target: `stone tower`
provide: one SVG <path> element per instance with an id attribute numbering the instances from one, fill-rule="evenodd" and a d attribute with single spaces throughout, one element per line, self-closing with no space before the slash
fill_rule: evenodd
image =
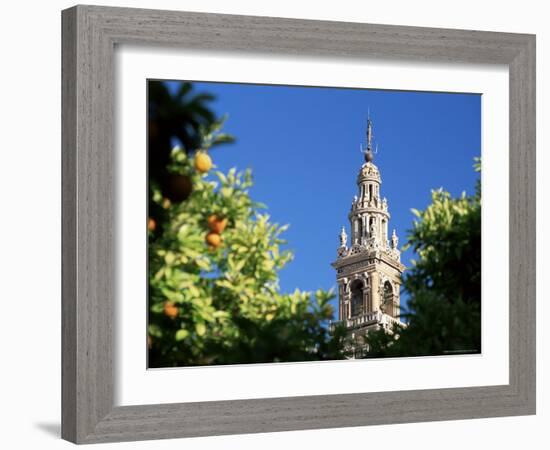
<path id="1" fill-rule="evenodd" d="M 350 336 L 355 338 L 364 334 L 373 329 L 386 328 L 392 323 L 399 320 L 401 276 L 405 267 L 400 261 L 400 254 L 397 235 L 395 230 L 388 236 L 388 226 L 390 217 L 387 199 L 380 196 L 381 177 L 377 166 L 373 164 L 374 154 L 372 148 L 373 133 L 372 122 L 369 117 L 367 127 L 367 148 L 364 153 L 365 162 L 361 167 L 357 178 L 358 194 L 353 199 L 349 216 L 351 241 L 348 247 L 348 236 L 344 227 L 340 234 L 340 245 L 337 251 L 337 260 L 331 264 L 336 269 L 339 300 L 339 323 L 344 324 Z M 356 348 L 355 351 L 361 352 L 362 348 Z"/>

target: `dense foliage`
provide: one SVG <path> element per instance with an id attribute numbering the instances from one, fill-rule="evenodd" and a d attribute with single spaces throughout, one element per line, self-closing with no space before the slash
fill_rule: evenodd
<path id="1" fill-rule="evenodd" d="M 217 143 L 230 141 L 229 137 L 220 133 L 221 123 L 214 121 L 213 117 L 190 129 L 194 137 L 169 151 L 164 171 L 157 172 L 150 180 L 149 250 L 149 325 L 148 329 L 149 363 L 150 367 L 335 359 L 341 358 L 342 330 L 329 334 L 327 322 L 333 318 L 333 309 L 330 304 L 333 294 L 326 291 L 281 293 L 278 284 L 278 273 L 292 258 L 291 252 L 281 250 L 282 234 L 286 227 L 271 223 L 268 215 L 262 212 L 263 206 L 251 200 L 248 190 L 252 185 L 251 171 L 239 172 L 232 168 L 227 174 L 212 170 L 209 149 Z M 183 102 L 182 96 L 164 98 L 166 102 Z M 169 184 L 170 177 L 178 177 L 181 183 Z M 165 147 L 173 142 L 173 137 L 163 140 Z M 155 158 L 155 152 L 150 148 L 149 159 Z M 207 117 L 201 105 L 200 118 Z M 180 121 L 189 120 L 181 114 Z M 182 185 L 186 192 L 180 196 Z"/>
<path id="2" fill-rule="evenodd" d="M 413 356 L 471 352 L 476 353 L 481 352 L 481 193 L 478 179 L 475 195 L 468 196 L 464 193 L 456 199 L 442 189 L 432 191 L 432 203 L 423 211 L 412 210 L 416 217 L 413 228 L 409 233 L 407 246 L 412 247 L 419 256 L 404 278 L 404 287 L 410 296 L 409 308 L 401 315 L 408 323 L 407 327 L 395 326 L 390 334 L 381 330 L 368 335 L 367 342 L 370 348 L 367 356 Z M 478 172 L 480 168 L 479 160 L 475 166 Z"/>

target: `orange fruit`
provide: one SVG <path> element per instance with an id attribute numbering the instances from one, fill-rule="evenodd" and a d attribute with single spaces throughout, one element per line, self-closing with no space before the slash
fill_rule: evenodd
<path id="1" fill-rule="evenodd" d="M 221 244 L 222 239 L 221 238 L 220 234 L 213 232 L 211 232 L 206 235 L 206 241 L 210 247 L 214 248 L 218 248 Z"/>
<path id="2" fill-rule="evenodd" d="M 169 174 L 166 183 L 165 187 L 163 189 L 163 193 L 168 200 L 171 201 L 180 202 L 186 200 L 192 192 L 193 188 L 192 182 L 190 177 L 186 175 L 174 174 Z M 162 205 L 166 208 L 168 206 Z"/>
<path id="3" fill-rule="evenodd" d="M 178 315 L 179 311 L 178 307 L 171 302 L 165 302 L 164 307 L 164 314 L 168 317 L 172 319 L 175 319 Z"/>
<path id="4" fill-rule="evenodd" d="M 148 222 L 147 226 L 149 231 L 154 232 L 156 228 L 156 221 L 152 218 L 148 218 Z"/>
<path id="5" fill-rule="evenodd" d="M 217 215 L 213 214 L 209 216 L 207 220 L 208 227 L 211 229 L 214 225 L 219 219 L 218 219 Z"/>
<path id="6" fill-rule="evenodd" d="M 201 173 L 205 173 L 209 171 L 212 167 L 212 161 L 210 157 L 206 152 L 202 151 L 195 153 L 194 164 L 194 165 L 197 171 Z"/>
<path id="7" fill-rule="evenodd" d="M 208 227 L 212 232 L 220 234 L 223 232 L 227 225 L 228 221 L 227 217 L 222 219 L 217 216 L 217 215 L 213 214 L 207 218 Z"/>

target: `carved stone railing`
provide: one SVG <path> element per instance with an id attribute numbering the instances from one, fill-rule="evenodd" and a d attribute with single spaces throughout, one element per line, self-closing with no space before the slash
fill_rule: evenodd
<path id="1" fill-rule="evenodd" d="M 406 326 L 406 324 L 402 322 L 398 319 L 386 314 L 383 314 L 382 321 L 380 321 L 384 324 L 389 324 L 387 325 L 394 324 L 404 326 Z"/>
<path id="2" fill-rule="evenodd" d="M 382 318 L 382 313 L 378 311 L 361 314 L 351 318 L 333 322 L 331 324 L 331 329 L 335 328 L 335 327 L 340 325 L 344 325 L 347 329 L 360 327 L 380 322 Z"/>
<path id="3" fill-rule="evenodd" d="M 368 312 L 357 316 L 342 320 L 338 321 L 331 322 L 330 327 L 331 332 L 336 326 L 344 325 L 346 329 L 361 328 L 370 325 L 376 324 L 385 325 L 396 324 L 406 326 L 406 325 L 397 319 L 379 311 L 375 311 L 373 312 Z"/>

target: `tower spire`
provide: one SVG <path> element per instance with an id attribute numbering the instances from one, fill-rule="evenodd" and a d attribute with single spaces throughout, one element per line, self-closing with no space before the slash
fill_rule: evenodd
<path id="1" fill-rule="evenodd" d="M 367 151 L 372 151 L 372 122 L 370 118 L 370 113 L 368 118 L 367 125 Z"/>
<path id="2" fill-rule="evenodd" d="M 373 132 L 372 121 L 370 118 L 370 108 L 368 113 L 367 128 L 366 134 L 367 140 L 367 150 L 365 153 L 365 161 L 367 162 L 371 162 L 374 158 L 374 154 L 372 151 L 372 144 Z"/>

